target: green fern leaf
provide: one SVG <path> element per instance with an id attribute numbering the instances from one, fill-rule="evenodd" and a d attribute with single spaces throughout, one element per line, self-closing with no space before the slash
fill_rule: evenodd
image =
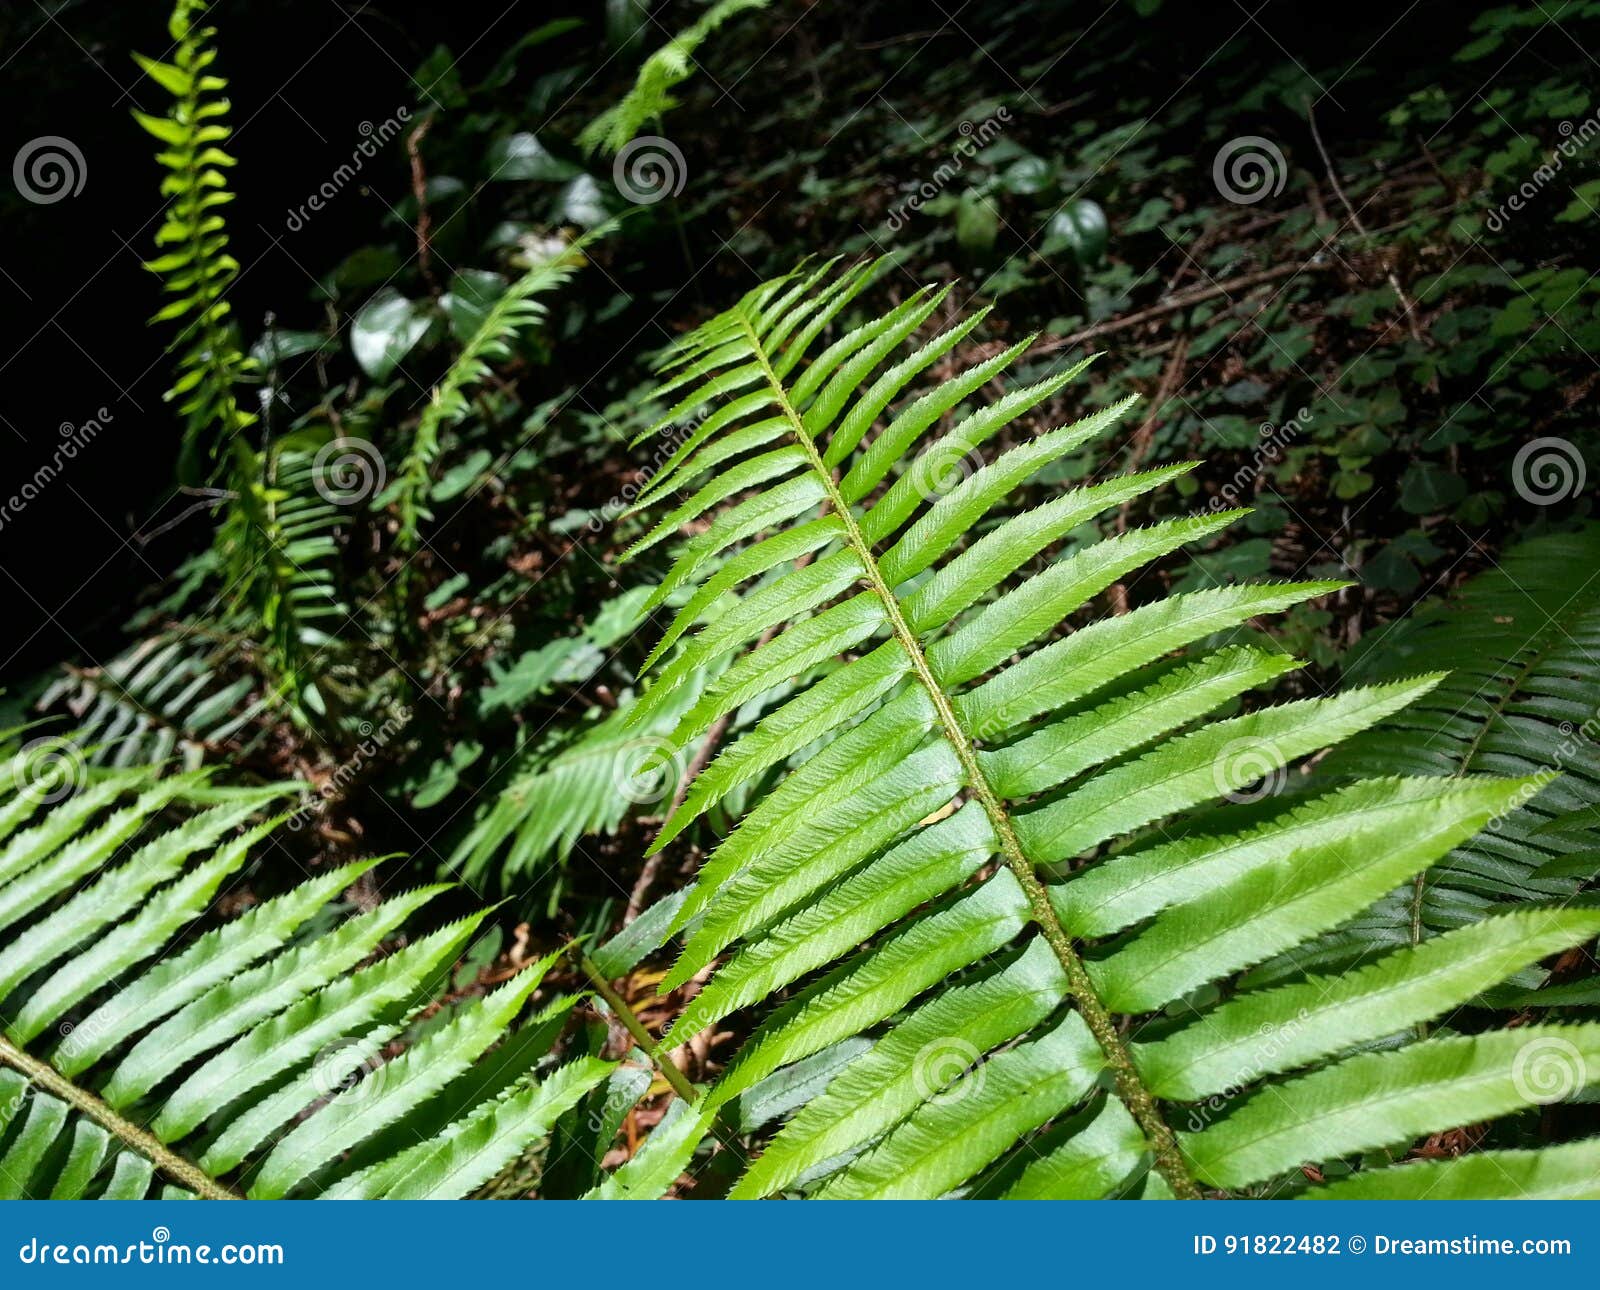
<path id="1" fill-rule="evenodd" d="M 283 822 L 250 818 L 295 785 L 243 791 L 205 789 L 201 773 L 160 778 L 159 767 L 109 771 L 54 805 L 31 793 L 24 777 L 0 781 L 0 805 L 17 819 L 0 868 L 0 903 L 16 929 L 0 953 L 0 1195 L 32 1197 L 232 1196 L 245 1181 L 251 1194 L 457 1196 L 474 1190 L 550 1132 L 556 1118 L 607 1077 L 615 1064 L 592 1057 L 542 1064 L 575 1000 L 558 995 L 519 1028 L 517 1021 L 557 956 L 552 955 L 485 996 L 469 999 L 420 1039 L 402 1044 L 403 1025 L 436 997 L 483 913 L 455 921 L 383 958 L 372 954 L 445 887 L 409 892 L 306 936 L 309 921 L 375 861 L 332 870 L 197 936 L 191 934 L 220 893 Z M 161 814 L 188 796 L 214 801 L 171 824 Z"/>
<path id="2" fill-rule="evenodd" d="M 659 921 L 682 942 L 662 990 L 711 974 L 664 1044 L 668 1049 L 743 1009 L 767 1010 L 702 1105 L 721 1108 L 769 1079 L 825 1061 L 831 1076 L 734 1185 L 734 1196 L 1157 1195 L 1276 1185 L 1308 1158 L 1331 1162 L 1537 1104 L 1522 1068 L 1536 1045 L 1566 1045 L 1578 1087 L 1595 1067 L 1591 1027 L 1556 1027 L 1399 1043 L 1390 1052 L 1348 1053 L 1451 1010 L 1539 959 L 1590 939 L 1600 925 L 1589 911 L 1535 910 L 1381 958 L 1357 972 L 1215 997 L 1217 985 L 1314 941 L 1430 867 L 1540 786 L 1522 765 L 1512 778 L 1380 777 L 1282 804 L 1261 799 L 1303 760 L 1432 702 L 1443 681 L 1434 664 L 1338 695 L 1212 715 L 1293 669 L 1293 661 L 1229 637 L 1251 619 L 1338 589 L 1334 582 L 1226 587 L 1153 599 L 1122 615 L 1093 618 L 1093 597 L 1238 517 L 1215 511 L 1056 549 L 1100 513 L 1151 493 L 1189 469 L 1184 465 L 1082 488 L 1008 515 L 1014 492 L 1115 424 L 1128 402 L 1032 435 L 1018 419 L 1052 407 L 1084 364 L 967 406 L 1022 356 L 1018 345 L 918 392 L 915 380 L 971 330 L 960 324 L 897 360 L 943 295 L 928 288 L 877 319 L 847 315 L 874 268 L 828 264 L 764 284 L 682 342 L 661 370 L 675 401 L 658 431 L 720 404 L 674 453 L 646 499 L 687 490 L 640 546 L 697 522 L 652 598 L 687 597 L 652 661 L 658 680 L 635 708 L 638 720 L 662 712 L 696 667 L 746 648 L 677 722 L 680 748 L 738 705 L 761 701 L 765 713 L 711 761 L 657 841 L 664 846 L 737 786 L 745 790 L 745 815 Z M 1207 1099 L 1243 1089 L 1219 1120 Z M 1559 1157 L 1549 1164 L 1552 1189 L 1572 1175 Z M 1282 1038 L 1259 1054 L 1263 1026 Z"/>

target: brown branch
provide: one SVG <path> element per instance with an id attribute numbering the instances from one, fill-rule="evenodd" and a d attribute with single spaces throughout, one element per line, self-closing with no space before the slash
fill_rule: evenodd
<path id="1" fill-rule="evenodd" d="M 1188 289 L 1145 309 L 1114 319 L 1104 321 L 1065 336 L 1045 341 L 1033 350 L 1034 354 L 1057 352 L 1089 339 L 1134 327 L 1198 303 L 1237 291 L 1246 291 L 1269 282 L 1307 272 L 1327 271 L 1336 268 L 1336 264 L 1313 261 L 1285 265 L 1240 276 L 1226 281 Z"/>
<path id="2" fill-rule="evenodd" d="M 1124 473 L 1136 473 L 1147 455 L 1157 426 L 1164 420 L 1163 411 L 1180 386 L 1189 347 L 1189 338 L 1185 335 L 1179 337 L 1150 405 L 1149 412 L 1132 437 L 1130 453 Z M 1120 508 L 1117 523 L 1118 532 L 1125 531 L 1129 502 L 1125 501 Z"/>
<path id="3" fill-rule="evenodd" d="M 435 295 L 440 291 L 431 269 L 431 218 L 427 200 L 427 178 L 420 152 L 420 145 L 431 126 L 434 117 L 430 115 L 425 117 L 406 138 L 406 149 L 409 159 L 412 190 L 417 203 L 416 242 L 419 269 Z"/>
<path id="4" fill-rule="evenodd" d="M 726 732 L 734 714 L 732 710 L 722 715 L 712 726 L 680 779 L 665 817 L 669 821 L 682 805 L 693 782 L 709 763 Z M 649 856 L 642 867 L 630 894 L 624 917 L 624 926 L 635 920 L 642 911 L 646 896 L 657 874 L 665 853 L 663 849 Z M 770 632 L 757 645 L 764 644 L 770 637 Z"/>
<path id="5" fill-rule="evenodd" d="M 1348 214 L 1352 224 L 1363 238 L 1369 238 L 1370 234 L 1345 192 L 1321 137 L 1312 103 L 1307 102 L 1307 113 L 1311 134 L 1323 162 L 1331 188 Z M 1405 289 L 1388 257 L 1383 257 L 1384 273 L 1402 308 L 1403 316 L 1412 337 L 1418 344 L 1426 348 L 1428 344 L 1421 331 L 1416 314 L 1416 304 Z M 1437 376 L 1430 378 L 1428 386 L 1430 392 L 1438 393 Z"/>

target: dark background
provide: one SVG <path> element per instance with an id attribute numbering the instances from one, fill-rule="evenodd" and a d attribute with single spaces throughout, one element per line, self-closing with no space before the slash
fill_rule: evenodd
<path id="1" fill-rule="evenodd" d="M 109 654 L 134 597 L 210 535 L 203 514 L 146 543 L 131 539 L 172 519 L 191 503 L 171 489 L 178 423 L 160 395 L 170 379 L 163 329 L 144 325 L 159 304 L 157 284 L 142 268 L 160 212 L 153 142 L 128 117 L 132 108 L 162 111 L 165 98 L 136 68 L 129 51 L 165 54 L 166 1 L 87 0 L 77 4 L 0 4 L 0 39 L 6 52 L 0 84 L 0 156 L 8 162 L 27 141 L 48 133 L 73 140 L 85 155 L 86 183 L 79 195 L 44 207 L 25 203 L 8 180 L 0 188 L 6 235 L 0 245 L 0 310 L 7 330 L 0 367 L 0 438 L 5 444 L 4 496 L 12 494 L 54 450 L 62 423 L 80 425 L 104 406 L 113 420 L 76 464 L 0 531 L 6 613 L 0 628 L 0 681 L 13 682 L 68 656 Z M 285 216 L 352 154 L 363 122 L 379 122 L 420 97 L 409 73 L 441 42 L 468 67 L 491 61 L 529 27 L 566 13 L 588 18 L 583 31 L 536 50 L 534 59 L 555 63 L 604 29 L 600 5 L 513 5 L 220 0 L 211 17 L 226 32 L 221 63 L 233 105 L 236 201 L 229 209 L 234 252 L 244 267 L 232 291 L 236 315 L 249 339 L 272 310 L 285 325 L 315 325 L 314 280 L 381 225 L 408 189 L 402 156 L 391 147 L 299 233 L 285 230 Z M 1194 60 L 1234 29 L 1263 69 L 1293 58 L 1353 69 L 1340 92 L 1336 128 L 1345 139 L 1367 130 L 1365 86 L 1414 81 L 1459 47 L 1478 7 L 1445 3 L 1308 5 L 1253 1 L 1165 6 L 1156 19 L 1163 38 L 1143 43 L 1138 66 L 1096 70 L 1066 58 L 1051 73 L 1050 91 L 1063 100 L 1097 76 L 1146 78 L 1154 92 L 1193 70 Z M 925 5 L 840 6 L 865 35 L 888 41 L 931 25 Z M 1005 6 L 976 4 L 962 10 L 961 28 L 974 35 L 1011 21 Z M 1242 89 L 1236 74 L 1196 82 L 1207 96 L 1230 102 Z M 669 3 L 654 10 L 661 24 L 676 28 L 699 10 Z M 935 71 L 947 47 L 934 40 L 914 60 Z M 1056 5 L 1077 24 L 1102 4 Z M 804 57 L 803 29 L 791 58 Z"/>

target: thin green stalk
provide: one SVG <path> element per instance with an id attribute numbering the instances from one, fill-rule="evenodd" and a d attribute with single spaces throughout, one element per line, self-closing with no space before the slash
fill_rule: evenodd
<path id="1" fill-rule="evenodd" d="M 660 1055 L 656 1042 L 625 1000 L 617 993 L 586 955 L 580 955 L 580 965 L 598 993 L 606 1002 L 623 1026 L 676 1093 L 686 1102 L 692 1104 L 698 1100 L 698 1092 L 683 1073 L 669 1060 Z"/>
<path id="2" fill-rule="evenodd" d="M 970 738 L 929 666 L 921 644 L 905 619 L 897 598 L 884 580 L 871 547 L 771 364 L 754 328 L 741 309 L 739 319 L 782 412 L 846 530 L 846 537 L 860 560 L 870 586 L 881 602 L 890 626 L 936 709 L 945 737 L 960 759 L 968 786 L 985 811 L 999 839 L 1004 859 L 1028 900 L 1031 916 L 1060 962 L 1080 1012 L 1113 1069 L 1118 1094 L 1151 1143 L 1157 1168 L 1179 1198 L 1198 1199 L 1201 1193 L 1185 1166 L 1176 1138 L 1138 1072 L 1111 1015 L 1096 994 L 1083 963 L 1051 905 L 1046 888 L 1022 850 L 1005 803 L 987 781 Z"/>

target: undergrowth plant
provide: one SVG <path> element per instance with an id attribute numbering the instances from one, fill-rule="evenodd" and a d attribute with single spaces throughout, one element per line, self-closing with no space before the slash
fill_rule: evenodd
<path id="1" fill-rule="evenodd" d="M 226 81 L 215 73 L 214 28 L 200 24 L 206 0 L 177 0 L 167 27 L 174 44 L 169 63 L 135 54 L 139 67 L 173 97 L 168 110 L 162 117 L 135 111 L 136 121 L 163 145 L 156 158 L 165 170 L 160 191 L 168 203 L 155 241 L 161 254 L 145 266 L 160 277 L 168 302 L 151 321 L 180 324 L 171 348 L 176 355 L 177 377 L 167 395 L 185 418 L 178 472 L 183 483 L 199 483 L 213 476 L 239 445 L 237 437 L 257 420 L 254 414 L 239 405 L 238 388 L 254 369 L 240 345 L 226 294 L 240 267 L 228 250 L 228 233 L 222 209 L 232 200 L 225 173 L 236 161 L 225 149 L 232 132 L 227 120 Z"/>
<path id="2" fill-rule="evenodd" d="M 48 709 L 59 702 L 74 719 L 77 733 L 97 763 L 121 766 L 162 763 L 176 754 L 190 771 L 215 754 L 256 716 L 262 703 L 250 697 L 256 683 L 252 677 L 226 674 L 228 646 L 196 632 L 165 630 L 139 639 L 102 667 L 67 667 L 39 699 L 39 707 Z"/>
<path id="3" fill-rule="evenodd" d="M 910 347 L 950 290 L 920 289 L 893 310 L 823 342 L 825 330 L 872 280 L 875 266 L 828 263 L 762 284 L 684 340 L 664 367 L 662 391 L 677 399 L 658 429 L 698 420 L 652 483 L 647 502 L 686 492 L 641 546 L 696 524 L 653 600 L 683 602 L 652 658 L 656 683 L 633 711 L 642 722 L 702 668 L 739 653 L 679 722 L 672 741 L 687 749 L 726 713 L 798 676 L 816 676 L 717 753 L 656 839 L 663 848 L 737 787 L 751 788 L 751 805 L 665 923 L 682 948 L 660 989 L 710 979 L 670 1032 L 669 1050 L 747 1008 L 763 1017 L 702 1104 L 726 1110 L 766 1079 L 849 1043 L 830 1081 L 769 1142 L 732 1188 L 738 1198 L 800 1191 L 827 1197 L 1199 1195 L 1294 1190 L 1315 1161 L 1318 1196 L 1553 1195 L 1595 1191 L 1597 1142 L 1392 1165 L 1419 1137 L 1513 1115 L 1586 1083 L 1600 1060 L 1600 1026 L 1452 1027 L 1457 1008 L 1506 977 L 1600 932 L 1600 911 L 1525 905 L 1331 974 L 1246 989 L 1237 974 L 1335 928 L 1422 873 L 1541 787 L 1534 776 L 1383 774 L 1285 803 L 1252 799 L 1258 781 L 1430 698 L 1446 679 L 1435 671 L 1218 718 L 1210 714 L 1294 669 L 1291 657 L 1231 638 L 1243 624 L 1340 589 L 1331 581 L 1225 585 L 1152 599 L 1119 616 L 1086 609 L 1096 594 L 1235 521 L 1243 511 L 1208 511 L 1059 550 L 1085 520 L 1183 476 L 1182 464 L 1066 490 L 1034 509 L 1008 515 L 1006 501 L 1026 480 L 1118 423 L 1131 398 L 981 457 L 1021 415 L 1067 386 L 1090 360 L 975 403 L 1029 348 L 1026 340 L 952 372 L 949 357 L 984 317 L 973 315 Z"/>
<path id="4" fill-rule="evenodd" d="M 164 145 L 156 158 L 166 172 L 160 189 L 168 204 L 155 242 L 162 253 L 145 266 L 160 277 L 168 302 L 151 321 L 176 323 L 176 380 L 168 395 L 185 416 L 178 475 L 181 484 L 208 483 L 219 476 L 224 487 L 210 490 L 223 511 L 219 530 L 221 626 L 227 627 L 243 615 L 261 628 L 259 661 L 269 701 L 283 704 L 303 724 L 317 724 L 329 715 L 311 654 L 326 643 L 326 620 L 339 611 L 328 565 L 340 516 L 318 487 L 312 456 L 269 442 L 253 445 L 245 434 L 259 419 L 240 405 L 240 387 L 256 374 L 256 365 L 243 349 L 226 294 L 240 267 L 229 251 L 224 208 L 231 199 L 225 171 L 235 163 L 223 147 L 231 135 L 224 79 L 213 73 L 215 29 L 201 24 L 205 0 L 178 0 L 168 27 L 175 43 L 171 63 L 136 56 L 141 69 L 173 97 L 165 116 L 134 112 L 139 124 Z"/>
<path id="5" fill-rule="evenodd" d="M 396 545 L 404 554 L 415 550 L 420 539 L 420 523 L 433 517 L 427 507 L 427 494 L 433 483 L 432 470 L 439 455 L 441 430 L 464 419 L 470 411 L 468 395 L 472 388 L 488 380 L 495 364 L 507 360 L 516 337 L 545 318 L 548 306 L 539 298 L 565 284 L 584 263 L 584 250 L 616 229 L 615 220 L 597 227 L 543 257 L 538 257 L 490 303 L 479 326 L 461 349 L 431 393 L 391 487 L 376 497 L 376 506 L 394 505 L 398 518 Z"/>
<path id="6" fill-rule="evenodd" d="M 623 99 L 596 117 L 579 135 L 578 144 L 589 151 L 619 152 L 650 122 L 658 122 L 677 102 L 671 91 L 694 75 L 694 55 L 699 46 L 727 21 L 743 11 L 765 8 L 770 0 L 717 0 L 694 22 L 651 54 L 642 65 L 632 87 Z"/>

